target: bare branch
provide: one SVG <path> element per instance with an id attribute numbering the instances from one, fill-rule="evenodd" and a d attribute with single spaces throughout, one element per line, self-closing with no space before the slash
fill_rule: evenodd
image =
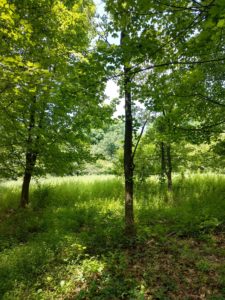
<path id="1" fill-rule="evenodd" d="M 141 130 L 140 135 L 139 134 L 138 139 L 133 152 L 132 157 L 134 159 L 137 149 L 143 134 L 145 128 L 148 121 L 148 118 L 147 118 L 144 123 Z"/>
<path id="2" fill-rule="evenodd" d="M 224 58 L 220 58 L 207 60 L 195 61 L 175 61 L 167 62 L 160 64 L 155 64 L 142 68 L 130 71 L 130 74 L 137 74 L 148 70 L 152 70 L 156 68 L 169 67 L 169 66 L 180 65 L 186 65 L 186 66 L 210 63 L 217 62 L 225 61 L 225 56 Z M 123 76 L 123 72 L 119 73 L 121 74 L 114 75 L 108 78 L 109 79 L 117 78 Z"/>

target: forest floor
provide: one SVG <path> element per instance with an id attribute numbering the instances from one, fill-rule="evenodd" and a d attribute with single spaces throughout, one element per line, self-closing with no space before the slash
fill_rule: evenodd
<path id="1" fill-rule="evenodd" d="M 163 300 L 170 299 L 179 300 L 198 299 L 221 300 L 225 299 L 225 176 L 213 174 L 203 175 L 197 174 L 182 179 L 178 177 L 174 180 L 173 193 L 167 193 L 165 187 L 161 187 L 155 178 L 141 184 L 136 184 L 135 207 L 135 219 L 137 230 L 136 238 L 131 242 L 123 234 L 123 185 L 121 179 L 113 177 L 95 177 L 46 179 L 32 186 L 31 193 L 31 205 L 25 210 L 18 209 L 19 183 L 0 184 L 0 299 L 40 299 L 115 300 L 124 299 L 135 300 L 156 299 Z"/>

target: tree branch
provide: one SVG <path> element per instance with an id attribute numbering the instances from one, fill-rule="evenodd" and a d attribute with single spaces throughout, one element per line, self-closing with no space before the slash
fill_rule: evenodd
<path id="1" fill-rule="evenodd" d="M 147 118 L 143 125 L 139 136 L 138 137 L 137 143 L 136 144 L 134 148 L 133 154 L 132 155 L 133 160 L 134 159 L 136 152 L 142 136 L 146 125 L 148 121 L 148 118 Z"/>
<path id="2" fill-rule="evenodd" d="M 203 95 L 200 93 L 197 93 L 193 94 L 184 95 L 174 94 L 169 94 L 166 96 L 173 97 L 189 98 L 192 97 L 199 97 L 200 100 L 206 100 L 206 101 L 214 104 L 217 105 L 224 107 L 225 107 L 225 103 L 222 103 L 218 101 L 214 100 L 208 96 L 204 95 Z"/>
<path id="3" fill-rule="evenodd" d="M 175 127 L 175 129 L 187 131 L 202 131 L 213 128 L 214 127 L 221 125 L 225 123 L 225 120 L 221 121 L 217 123 L 212 124 L 203 126 L 196 128 L 198 127 L 193 128 L 195 127 L 190 128 L 186 127 L 187 128 L 183 127 Z"/>
<path id="4" fill-rule="evenodd" d="M 160 64 L 151 65 L 146 67 L 134 70 L 132 70 L 128 73 L 133 74 L 137 74 L 148 70 L 152 70 L 156 68 L 160 68 L 165 67 L 176 65 L 194 65 L 210 63 L 217 62 L 225 61 L 225 56 L 224 58 L 212 59 L 208 60 L 196 61 L 175 61 L 167 62 Z M 123 72 L 119 73 L 121 74 L 114 75 L 108 78 L 109 79 L 117 78 L 123 76 Z"/>

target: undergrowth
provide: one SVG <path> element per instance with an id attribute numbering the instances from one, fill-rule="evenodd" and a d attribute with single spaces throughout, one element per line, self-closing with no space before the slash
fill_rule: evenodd
<path id="1" fill-rule="evenodd" d="M 212 174 L 206 175 L 197 174 L 184 179 L 176 177 L 174 181 L 173 192 L 168 194 L 165 186 L 161 186 L 154 177 L 143 183 L 136 183 L 135 206 L 135 219 L 137 230 L 136 242 L 132 248 L 123 233 L 123 185 L 121 179 L 112 177 L 54 178 L 43 180 L 33 185 L 31 191 L 31 206 L 24 210 L 18 209 L 19 183 L 2 184 L 0 188 L 0 298 L 5 299 L 138 299 L 225 299 L 225 266 L 223 262 L 225 254 L 225 176 Z"/>

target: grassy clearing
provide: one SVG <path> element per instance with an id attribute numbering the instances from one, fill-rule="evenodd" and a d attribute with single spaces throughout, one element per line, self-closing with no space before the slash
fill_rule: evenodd
<path id="1" fill-rule="evenodd" d="M 160 187 L 155 179 L 137 185 L 135 206 L 137 230 L 136 247 L 129 247 L 129 242 L 123 237 L 123 186 L 120 179 L 112 177 L 57 178 L 44 180 L 33 186 L 31 193 L 32 206 L 23 211 L 16 209 L 19 196 L 19 184 L 12 183 L 2 184 L 0 188 L 1 201 L 0 224 L 0 299 L 141 299 L 200 299 L 221 300 L 225 298 L 225 176 L 209 174 L 191 176 L 184 179 L 176 177 L 173 194 L 168 194 L 164 187 Z"/>

